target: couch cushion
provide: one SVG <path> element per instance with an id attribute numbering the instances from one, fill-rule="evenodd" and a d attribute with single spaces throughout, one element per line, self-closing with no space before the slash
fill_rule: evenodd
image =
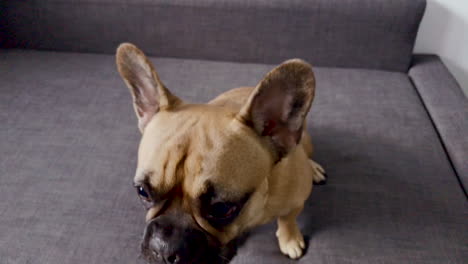
<path id="1" fill-rule="evenodd" d="M 0 205 L 0 263 L 25 263 L 72 264 L 137 263 L 139 241 L 144 225 L 144 212 L 131 185 L 136 162 L 135 158 L 139 134 L 128 91 L 116 72 L 113 56 L 46 52 L 0 50 Z M 298 221 L 309 240 L 308 253 L 298 262 L 289 261 L 279 253 L 272 224 L 254 230 L 232 263 L 463 263 L 468 257 L 467 203 L 427 114 L 407 76 L 399 73 L 351 69 L 315 68 L 317 79 L 317 96 L 309 117 L 309 128 L 316 146 L 316 158 L 327 170 L 330 178 L 327 185 L 316 187 Z M 154 59 L 156 67 L 167 86 L 184 99 L 198 102 L 205 101 L 230 88 L 243 85 L 254 85 L 273 65 L 227 63 L 176 59 Z"/>
<path id="2" fill-rule="evenodd" d="M 116 0 L 25 0 L 21 1 L 3 1 L 0 5 L 0 11 L 5 18 L 8 44 L 12 46 L 39 49 L 113 53 L 120 42 L 129 41 L 137 44 L 150 54 L 160 56 L 265 63 L 276 63 L 291 57 L 300 57 L 322 66 L 359 67 L 403 71 L 408 69 L 416 33 L 425 8 L 425 0 L 395 0 L 391 1 L 357 0 L 348 1 L 336 0 L 295 1 L 273 0 L 223 0 Z"/>

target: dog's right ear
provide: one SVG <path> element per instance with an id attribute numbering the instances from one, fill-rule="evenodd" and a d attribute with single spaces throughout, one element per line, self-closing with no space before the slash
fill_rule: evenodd
<path id="1" fill-rule="evenodd" d="M 161 81 L 152 64 L 141 50 L 132 44 L 128 43 L 123 43 L 118 47 L 116 55 L 116 63 L 120 74 L 130 90 L 132 95 L 135 112 L 138 118 L 138 127 L 143 134 L 144 129 L 154 115 L 161 110 L 169 109 L 183 102 L 171 93 L 164 85 Z"/>
<path id="2" fill-rule="evenodd" d="M 304 120 L 311 106 L 315 92 L 315 79 L 313 71 L 310 65 L 304 61 L 296 59 L 286 61 L 268 73 L 257 86 L 238 114 L 237 118 L 255 130 L 260 136 L 269 138 L 275 148 L 278 161 L 300 142 L 303 131 Z"/>

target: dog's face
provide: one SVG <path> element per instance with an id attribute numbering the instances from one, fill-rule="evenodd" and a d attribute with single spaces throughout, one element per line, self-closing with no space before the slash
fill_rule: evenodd
<path id="1" fill-rule="evenodd" d="M 245 136 L 248 132 L 239 127 L 228 112 L 222 113 L 222 109 L 213 109 L 209 107 L 185 106 L 169 112 L 159 112 L 146 127 L 140 144 L 137 170 L 134 182 L 148 210 L 146 218 L 148 223 L 144 244 L 146 248 L 156 241 L 162 242 L 158 236 L 168 235 L 167 239 L 172 242 L 158 245 L 163 248 L 170 246 L 179 247 L 190 251 L 192 246 L 194 253 L 215 249 L 225 244 L 253 223 L 263 209 L 266 191 L 263 183 L 271 168 L 272 161 L 268 152 L 251 136 Z M 169 229 L 177 233 L 163 234 Z M 204 250 L 203 246 L 212 247 Z M 254 160 L 254 164 L 246 165 Z M 156 235 L 156 240 L 151 238 Z"/>
<path id="2" fill-rule="evenodd" d="M 187 104 L 169 92 L 160 80 L 152 65 L 140 50 L 129 44 L 123 44 L 118 48 L 117 61 L 119 71 L 130 89 L 142 134 L 134 183 L 139 196 L 146 208 L 146 225 L 142 245 L 143 254 L 151 263 L 219 263 L 216 259 L 220 249 L 244 231 L 263 222 L 270 216 L 266 206 L 269 196 L 268 177 L 276 162 L 298 143 L 301 135 L 303 119 L 309 108 L 313 93 L 306 86 L 314 85 L 309 65 L 296 60 L 274 70 L 282 72 L 267 75 L 239 110 L 217 105 L 199 105 Z M 294 87 L 283 89 L 283 85 L 289 86 L 288 78 L 295 81 Z M 274 85 L 270 88 L 268 94 L 264 87 Z"/>

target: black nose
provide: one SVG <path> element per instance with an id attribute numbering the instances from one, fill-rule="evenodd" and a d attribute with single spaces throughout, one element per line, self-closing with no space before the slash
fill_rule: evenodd
<path id="1" fill-rule="evenodd" d="M 156 263 L 177 264 L 193 263 L 201 257 L 206 250 L 208 241 L 207 243 L 206 235 L 200 230 L 192 228 L 183 221 L 181 221 L 172 217 L 160 216 L 153 220 L 147 225 L 142 246 L 143 252 L 149 259 Z"/>
<path id="2" fill-rule="evenodd" d="M 160 243 L 155 243 L 153 238 L 153 240 L 149 242 L 149 252 L 154 260 L 169 264 L 179 264 L 184 263 L 181 252 L 177 252 L 180 250 L 173 250 L 176 248 L 172 248 L 167 245 L 168 244 Z"/>

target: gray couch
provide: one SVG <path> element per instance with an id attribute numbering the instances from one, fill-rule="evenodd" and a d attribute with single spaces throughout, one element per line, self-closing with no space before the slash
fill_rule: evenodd
<path id="1" fill-rule="evenodd" d="M 466 195 L 468 184 L 468 104 L 458 85 L 438 57 L 431 55 L 412 55 L 413 44 L 425 6 L 425 0 L 316 0 L 310 1 L 250 0 L 22 0 L 0 2 L 0 223 L 0 264 L 139 263 L 139 243 L 144 224 L 144 211 L 131 184 L 136 162 L 136 153 L 139 135 L 128 91 L 116 70 L 113 53 L 120 42 L 128 41 L 136 44 L 151 56 L 162 79 L 173 92 L 188 101 L 203 102 L 230 88 L 256 84 L 273 65 L 292 57 L 302 58 L 314 65 L 317 81 L 317 94 L 309 119 L 309 131 L 316 146 L 316 158 L 329 172 L 329 184 L 315 188 L 298 222 L 308 240 L 308 251 L 300 261 L 292 261 L 281 255 L 274 234 L 273 223 L 253 230 L 231 263 L 465 263 L 468 259 L 468 205 Z"/>

